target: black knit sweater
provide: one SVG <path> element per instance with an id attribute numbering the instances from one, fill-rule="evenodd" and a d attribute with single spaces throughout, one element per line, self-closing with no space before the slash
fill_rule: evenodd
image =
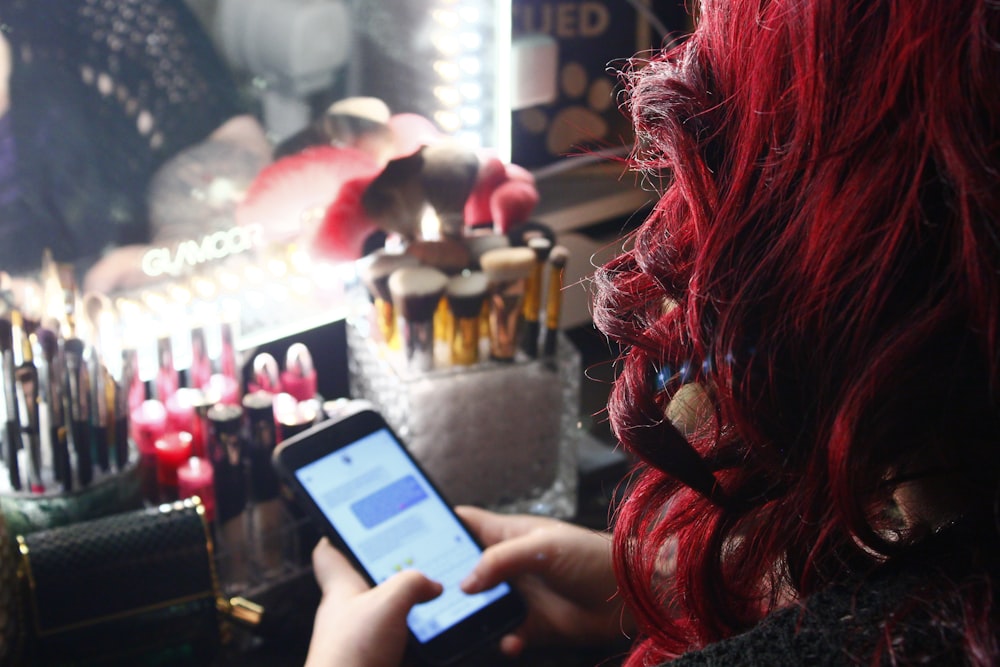
<path id="1" fill-rule="evenodd" d="M 0 269 L 17 274 L 38 269 L 43 248 L 50 248 L 57 260 L 85 266 L 110 245 L 143 242 L 147 236 L 146 194 L 150 178 L 161 164 L 182 149 L 199 142 L 229 118 L 246 112 L 235 83 L 193 14 L 181 0 L 0 0 L 0 20 L 12 54 L 9 113 L 0 128 Z"/>

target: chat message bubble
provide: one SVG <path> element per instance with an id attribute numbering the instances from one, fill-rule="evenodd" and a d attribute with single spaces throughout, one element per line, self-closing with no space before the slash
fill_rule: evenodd
<path id="1" fill-rule="evenodd" d="M 365 528 L 371 529 L 425 499 L 427 495 L 423 488 L 413 476 L 408 475 L 396 481 L 349 505 L 352 511 Z"/>

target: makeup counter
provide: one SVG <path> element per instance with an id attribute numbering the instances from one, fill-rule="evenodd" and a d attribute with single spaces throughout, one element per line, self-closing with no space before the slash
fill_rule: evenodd
<path id="1" fill-rule="evenodd" d="M 4 514 L 8 552 L 0 590 L 19 592 L 7 601 L 7 646 L 29 651 L 30 664 L 141 664 L 140 658 L 203 664 L 284 664 L 306 647 L 316 595 L 308 555 L 319 534 L 282 490 L 269 461 L 275 444 L 338 412 L 347 398 L 368 400 L 380 409 L 450 500 L 508 511 L 536 512 L 603 527 L 614 485 L 627 468 L 589 416 L 601 410 L 607 385 L 588 386 L 583 370 L 610 357 L 610 349 L 586 324 L 565 327 L 564 297 L 573 289 L 572 229 L 558 235 L 548 224 L 524 219 L 502 232 L 491 226 L 378 237 L 382 244 L 353 261 L 323 262 L 297 254 L 297 248 L 259 249 L 142 290 L 117 295 L 81 294 L 69 268 L 45 258 L 37 282 L 8 295 L 2 333 L 5 423 L 0 507 Z M 521 664 L 574 664 L 538 655 Z"/>

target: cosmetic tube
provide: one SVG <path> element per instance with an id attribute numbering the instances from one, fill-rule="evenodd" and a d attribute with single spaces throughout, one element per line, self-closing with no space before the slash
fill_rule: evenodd
<path id="1" fill-rule="evenodd" d="M 217 526 L 217 532 L 222 548 L 222 574 L 226 587 L 233 590 L 245 589 L 248 579 L 248 554 L 249 550 L 246 512 L 248 479 L 245 446 L 242 435 L 243 410 L 241 406 L 219 403 L 208 409 L 209 435 L 207 442 L 207 455 L 213 468 Z"/>
<path id="2" fill-rule="evenodd" d="M 254 569 L 264 580 L 270 579 L 281 570 L 283 563 L 283 551 L 282 528 L 287 524 L 283 501 L 280 496 L 280 483 L 271 460 L 277 437 L 272 393 L 259 389 L 242 397 L 246 417 L 248 434 L 247 453 L 250 469 L 250 482 L 249 491 L 251 526 L 250 538 Z"/>

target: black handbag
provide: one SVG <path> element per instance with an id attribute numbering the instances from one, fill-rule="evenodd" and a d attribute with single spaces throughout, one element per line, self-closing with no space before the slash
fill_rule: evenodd
<path id="1" fill-rule="evenodd" d="M 26 586 L 26 620 L 32 639 L 27 648 L 31 664 L 63 666 L 209 664 L 231 635 L 233 618 L 252 624 L 259 619 L 261 609 L 240 598 L 224 599 L 215 568 L 212 536 L 200 500 L 193 499 L 18 536 L 21 578 Z"/>

